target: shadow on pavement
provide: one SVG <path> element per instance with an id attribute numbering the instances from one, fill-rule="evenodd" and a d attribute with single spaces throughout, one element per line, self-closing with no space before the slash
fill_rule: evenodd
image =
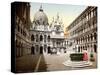
<path id="1" fill-rule="evenodd" d="M 45 63 L 45 60 L 43 55 L 41 54 L 37 55 L 28 55 L 16 58 L 16 73 L 25 73 L 34 72 L 34 71 L 36 68 L 36 66 L 40 56 L 41 56 L 41 57 L 38 68 L 36 72 L 41 72 L 46 71 L 47 67 Z"/>
<path id="2" fill-rule="evenodd" d="M 42 72 L 47 71 L 47 65 L 45 61 L 44 56 L 45 55 L 41 54 L 41 58 L 38 70 L 38 72 Z"/>

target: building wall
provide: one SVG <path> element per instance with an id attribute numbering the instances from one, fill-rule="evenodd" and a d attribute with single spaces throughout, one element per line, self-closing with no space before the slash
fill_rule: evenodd
<path id="1" fill-rule="evenodd" d="M 39 10 L 35 15 L 32 28 L 30 30 L 32 44 L 32 48 L 30 49 L 32 49 L 31 53 L 33 50 L 33 54 L 49 54 L 53 53 L 54 48 L 55 50 L 55 55 L 58 51 L 59 52 L 63 51 L 64 53 L 65 48 L 64 46 L 66 45 L 63 45 L 65 42 L 63 34 L 64 34 L 61 21 L 59 21 L 59 17 L 57 14 L 57 19 L 55 20 L 56 22 L 53 21 L 53 24 L 52 22 L 50 26 L 48 22 L 47 24 L 47 19 L 48 20 L 46 15 L 44 13 L 42 8 L 42 11 Z M 43 24 L 41 21 L 43 20 L 45 23 L 46 21 L 46 24 Z M 53 34 L 54 31 L 55 34 Z"/>
<path id="2" fill-rule="evenodd" d="M 67 28 L 67 30 L 69 34 L 68 39 L 72 42 L 73 46 L 72 44 L 73 49 L 77 48 L 75 47 L 78 46 L 77 50 L 78 52 L 82 52 L 83 50 L 87 50 L 89 52 L 94 51 L 92 52 L 97 52 L 97 7 L 89 6 L 74 20 Z"/>
<path id="3" fill-rule="evenodd" d="M 31 25 L 30 18 L 30 4 L 26 2 L 25 3 L 23 2 L 16 2 L 15 5 L 15 11 L 16 9 L 15 13 L 16 15 L 14 16 L 16 16 L 15 20 L 16 24 L 15 31 L 15 35 L 16 49 L 16 55 L 17 57 L 25 55 L 30 54 L 31 50 L 31 40 L 29 30 Z"/>
<path id="4" fill-rule="evenodd" d="M 48 51 L 48 47 L 50 47 L 51 43 L 50 36 L 50 32 L 48 31 L 44 32 L 46 31 L 43 31 L 39 30 L 41 31 L 37 30 L 30 30 L 31 37 L 32 45 L 31 49 L 31 50 L 35 51 L 32 53 L 35 54 L 39 54 L 46 53 L 47 55 Z M 33 47 L 35 48 L 33 49 L 32 49 Z"/>
<path id="5" fill-rule="evenodd" d="M 51 37 L 53 37 L 51 36 L 52 33 L 51 33 L 51 31 L 48 30 L 48 31 L 45 32 L 45 31 L 41 31 L 41 30 L 39 31 L 38 30 L 31 30 L 30 33 L 31 34 L 32 47 L 31 47 L 31 50 L 33 50 L 34 51 L 33 54 L 48 54 L 50 53 L 53 52 L 54 48 L 56 50 L 57 53 L 59 51 L 59 52 L 62 52 L 63 51 L 64 52 L 65 49 L 65 40 L 64 39 L 57 39 L 57 38 L 53 39 Z M 42 47 L 42 50 L 41 50 L 41 47 Z M 58 44 L 58 42 L 60 43 Z M 58 47 L 59 49 L 57 49 Z M 62 50 L 61 49 L 62 49 Z M 32 51 L 31 52 L 32 52 Z M 42 52 L 41 52 L 42 51 Z"/>

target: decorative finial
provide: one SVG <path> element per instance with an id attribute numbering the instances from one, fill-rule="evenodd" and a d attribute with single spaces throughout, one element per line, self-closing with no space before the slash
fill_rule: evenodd
<path id="1" fill-rule="evenodd" d="M 53 20 L 54 23 L 54 17 L 52 18 Z"/>
<path id="2" fill-rule="evenodd" d="M 42 9 L 42 5 L 41 3 L 40 9 Z"/>
<path id="3" fill-rule="evenodd" d="M 57 13 L 57 19 L 59 19 L 59 13 Z"/>
<path id="4" fill-rule="evenodd" d="M 43 11 L 42 6 L 42 5 L 41 3 L 39 11 Z"/>

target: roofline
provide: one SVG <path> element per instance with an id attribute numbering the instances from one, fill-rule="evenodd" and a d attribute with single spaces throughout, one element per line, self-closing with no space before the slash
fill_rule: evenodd
<path id="1" fill-rule="evenodd" d="M 87 7 L 80 15 L 76 17 L 72 23 L 70 23 L 68 27 L 70 26 L 81 16 L 89 9 L 92 7 L 96 7 L 95 8 L 98 6 L 87 6 Z"/>

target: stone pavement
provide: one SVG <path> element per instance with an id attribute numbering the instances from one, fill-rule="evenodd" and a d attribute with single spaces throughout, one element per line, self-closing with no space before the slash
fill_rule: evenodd
<path id="1" fill-rule="evenodd" d="M 46 55 L 44 56 L 45 60 L 45 62 L 47 65 L 47 71 L 53 71 L 66 70 L 75 70 L 88 69 L 92 69 L 97 67 L 96 64 L 96 62 L 93 62 L 93 65 L 84 67 L 78 67 L 74 68 L 76 67 L 65 66 L 63 63 L 70 60 L 69 55 L 69 53 L 65 54 L 57 55 Z M 95 55 L 96 57 L 96 54 Z"/>
<path id="2" fill-rule="evenodd" d="M 65 53 L 67 54 L 61 54 L 57 55 L 53 54 L 41 55 L 28 55 L 20 57 L 16 59 L 16 71 L 19 72 L 34 72 L 49 71 L 54 71 L 69 70 L 75 70 L 86 69 L 90 69 L 98 67 L 96 66 L 96 62 L 93 62 L 93 65 L 89 67 L 79 68 L 75 68 L 67 66 L 66 67 L 63 63 L 69 60 L 70 60 L 69 55 L 69 53 Z M 95 55 L 96 57 L 96 54 Z"/>
<path id="3" fill-rule="evenodd" d="M 61 63 L 63 63 L 63 62 L 69 59 L 68 55 L 66 54 L 63 54 L 59 55 L 45 55 L 44 58 L 45 58 L 45 62 L 47 65 L 47 71 L 54 71 L 61 70 L 65 70 L 69 67 L 67 67 Z"/>
<path id="4" fill-rule="evenodd" d="M 30 72 L 34 71 L 35 68 L 38 60 L 40 56 L 41 55 L 27 55 L 25 56 L 24 56 L 16 58 L 16 71 L 19 72 Z"/>

